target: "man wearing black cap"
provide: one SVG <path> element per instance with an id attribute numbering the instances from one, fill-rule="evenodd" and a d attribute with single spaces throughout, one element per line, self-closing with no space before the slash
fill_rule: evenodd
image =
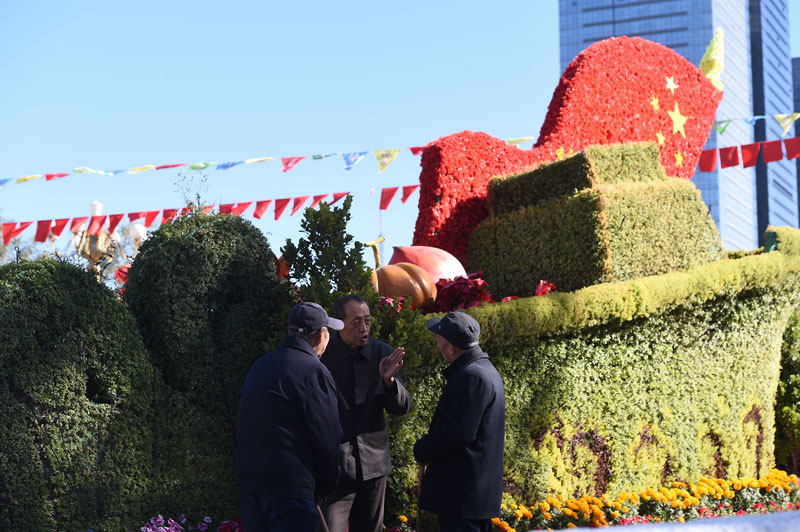
<path id="1" fill-rule="evenodd" d="M 317 502 L 334 489 L 339 475 L 339 446 L 341 431 L 336 403 L 335 386 L 331 375 L 319 359 L 327 346 L 330 336 L 328 329 L 342 330 L 343 322 L 332 318 L 318 304 L 306 302 L 294 306 L 288 317 L 289 335 L 276 350 L 259 358 L 250 369 L 241 392 L 237 432 L 236 475 L 240 506 L 246 529 L 250 532 L 271 531 L 314 532 L 318 524 Z"/>
<path id="2" fill-rule="evenodd" d="M 444 532 L 488 532 L 491 528 L 491 518 L 499 516 L 502 492 L 505 410 L 505 397 L 501 377 L 479 345 L 480 325 L 466 313 L 454 312 L 442 318 L 431 318 L 427 323 L 428 329 L 435 333 L 437 346 L 448 365 L 443 374 L 447 382 L 440 398 L 427 434 L 421 437 L 414 446 L 414 456 L 417 462 L 427 465 L 422 482 L 419 504 L 420 508 L 437 514 L 440 530 Z"/>

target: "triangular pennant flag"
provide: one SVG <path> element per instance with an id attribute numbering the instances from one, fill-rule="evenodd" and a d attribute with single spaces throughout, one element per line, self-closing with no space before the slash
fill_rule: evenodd
<path id="1" fill-rule="evenodd" d="M 125 172 L 127 171 L 123 169 L 119 169 L 119 170 L 108 171 L 104 172 L 100 172 L 101 174 L 106 175 L 112 175 L 112 176 L 120 174 Z"/>
<path id="2" fill-rule="evenodd" d="M 232 214 L 232 210 L 235 204 L 220 204 L 219 209 L 219 213 L 222 214 Z"/>
<path id="3" fill-rule="evenodd" d="M 306 195 L 308 196 L 295 197 L 293 200 L 293 206 L 292 210 L 291 215 L 292 216 L 296 213 L 309 198 L 310 196 Z"/>
<path id="4" fill-rule="evenodd" d="M 79 174 L 82 173 L 98 173 L 97 171 L 87 167 L 77 167 L 73 169 L 73 173 Z"/>
<path id="5" fill-rule="evenodd" d="M 291 157 L 281 158 L 283 166 L 282 172 L 287 172 L 290 170 L 306 157 L 304 156 L 297 157 Z"/>
<path id="6" fill-rule="evenodd" d="M 236 162 L 231 162 L 221 163 L 216 166 L 216 170 L 226 170 L 231 168 L 237 165 L 242 164 L 245 162 L 243 161 L 238 161 Z"/>
<path id="7" fill-rule="evenodd" d="M 37 222 L 37 228 L 34 240 L 36 242 L 45 242 L 50 232 L 52 220 L 41 220 Z"/>
<path id="8" fill-rule="evenodd" d="M 702 150 L 699 161 L 699 167 L 700 171 L 705 172 L 713 172 L 716 167 L 717 153 L 717 149 L 713 149 L 709 150 Z"/>
<path id="9" fill-rule="evenodd" d="M 506 139 L 507 144 L 513 146 L 526 142 L 530 140 L 533 140 L 534 137 L 530 136 L 532 137 L 525 137 Z"/>
<path id="10" fill-rule="evenodd" d="M 145 216 L 145 212 L 141 211 L 140 212 L 136 212 L 128 213 L 129 220 L 132 222 Z"/>
<path id="11" fill-rule="evenodd" d="M 752 126 L 757 120 L 765 118 L 765 116 L 761 115 L 754 115 L 756 116 L 752 116 L 744 118 L 743 119 L 747 124 Z"/>
<path id="12" fill-rule="evenodd" d="M 100 231 L 107 217 L 104 215 L 99 215 L 95 216 L 91 216 L 89 226 L 87 232 L 90 235 L 97 235 Z"/>
<path id="13" fill-rule="evenodd" d="M 712 126 L 715 131 L 721 135 L 723 134 L 732 121 L 732 118 L 727 120 L 719 121 L 715 121 Z"/>
<path id="14" fill-rule="evenodd" d="M 0 189 L 1 189 L 3 185 L 4 185 L 10 181 L 12 180 L 10 179 L 0 179 Z"/>
<path id="15" fill-rule="evenodd" d="M 760 149 L 761 143 L 751 143 L 753 144 L 742 145 L 741 147 L 742 159 L 743 167 L 751 167 L 756 165 L 758 161 L 758 154 Z"/>
<path id="16" fill-rule="evenodd" d="M 401 199 L 402 203 L 406 203 L 406 202 L 409 198 L 419 186 L 420 185 L 412 185 L 408 186 L 403 186 L 402 196 Z"/>
<path id="17" fill-rule="evenodd" d="M 111 234 L 113 233 L 123 218 L 125 214 L 115 214 L 113 215 L 109 215 L 108 219 L 109 219 L 108 233 Z"/>
<path id="18" fill-rule="evenodd" d="M 349 170 L 359 162 L 363 159 L 367 152 L 355 152 L 353 153 L 348 153 L 342 154 L 346 165 L 345 170 Z"/>
<path id="19" fill-rule="evenodd" d="M 181 209 L 179 216 L 185 216 L 189 214 L 192 210 L 192 207 L 186 206 Z"/>
<path id="20" fill-rule="evenodd" d="M 75 233 L 79 231 L 89 218 L 87 217 L 76 217 L 78 218 L 73 218 L 70 227 L 70 232 Z"/>
<path id="21" fill-rule="evenodd" d="M 36 179 L 41 177 L 41 173 L 36 175 L 31 175 L 17 178 L 15 183 L 21 183 Z"/>
<path id="22" fill-rule="evenodd" d="M 237 216 L 241 216 L 247 209 L 252 203 L 253 202 L 244 202 L 240 203 L 237 203 L 233 208 L 231 212 L 235 215 Z"/>
<path id="23" fill-rule="evenodd" d="M 319 160 L 333 156 L 337 155 L 338 153 L 333 152 L 335 153 L 331 153 L 323 155 L 322 154 L 312 155 L 312 159 L 315 160 Z"/>
<path id="24" fill-rule="evenodd" d="M 212 162 L 201 162 L 197 163 L 189 164 L 188 167 L 193 170 L 203 170 L 216 163 Z"/>
<path id="25" fill-rule="evenodd" d="M 333 199 L 329 204 L 329 205 L 333 205 L 341 199 L 349 194 L 349 192 L 344 192 L 340 193 L 334 193 L 333 195 Z"/>
<path id="26" fill-rule="evenodd" d="M 149 211 L 145 213 L 145 222 L 144 224 L 146 228 L 149 228 L 155 220 L 161 211 L 157 210 L 155 211 Z"/>
<path id="27" fill-rule="evenodd" d="M 71 174 L 68 173 L 49 173 L 44 175 L 47 181 L 65 177 Z"/>
<path id="28" fill-rule="evenodd" d="M 796 113 L 788 114 L 782 114 L 774 115 L 775 119 L 783 129 L 783 136 L 785 137 L 788 133 L 793 123 L 800 118 L 800 112 Z"/>
<path id="29" fill-rule="evenodd" d="M 51 229 L 51 233 L 57 237 L 61 236 L 62 233 L 66 226 L 69 221 L 69 218 L 65 219 L 58 219 L 53 222 Z"/>
<path id="30" fill-rule="evenodd" d="M 261 219 L 269 206 L 273 200 L 263 200 L 261 201 L 257 201 L 253 216 L 257 219 Z"/>
<path id="31" fill-rule="evenodd" d="M 390 149 L 384 150 L 374 151 L 375 156 L 377 161 L 379 165 L 379 172 L 382 173 L 393 161 L 397 155 L 400 151 L 400 149 Z"/>
<path id="32" fill-rule="evenodd" d="M 178 212 L 178 209 L 164 209 L 161 222 L 162 225 L 170 223 L 176 216 Z"/>
<path id="33" fill-rule="evenodd" d="M 211 204 L 213 205 L 207 205 L 202 208 L 202 213 L 205 214 L 210 214 L 213 210 L 215 206 L 215 204 Z"/>
<path id="34" fill-rule="evenodd" d="M 152 170 L 156 168 L 156 166 L 152 165 L 145 165 L 128 170 L 128 173 L 133 174 L 137 174 L 145 171 Z"/>
<path id="35" fill-rule="evenodd" d="M 739 165 L 739 146 L 733 146 L 731 147 L 719 148 L 720 158 L 720 164 L 721 168 L 725 168 Z"/>
<path id="36" fill-rule="evenodd" d="M 792 160 L 800 156 L 800 137 L 793 137 L 795 138 L 785 139 L 784 142 L 786 150 L 786 157 L 788 160 Z"/>
<path id="37" fill-rule="evenodd" d="M 30 221 L 28 222 L 20 222 L 18 228 L 15 222 L 8 223 L 4 223 L 2 227 L 3 237 L 3 245 L 9 245 L 10 241 L 18 236 L 28 227 L 34 222 Z"/>
<path id="38" fill-rule="evenodd" d="M 186 166 L 188 165 L 185 163 L 178 163 L 176 164 L 169 164 L 157 166 L 156 165 L 155 170 L 161 170 L 174 168 Z"/>
<path id="39" fill-rule="evenodd" d="M 286 198 L 282 199 L 275 199 L 275 220 L 278 220 L 284 211 L 291 199 L 292 198 Z"/>
<path id="40" fill-rule="evenodd" d="M 244 161 L 245 164 L 251 164 L 270 161 L 275 159 L 272 157 L 263 157 L 259 158 L 251 158 Z"/>
<path id="41" fill-rule="evenodd" d="M 389 188 L 383 188 L 381 192 L 380 205 L 380 210 L 386 210 L 391 202 L 397 191 L 399 187 L 391 187 Z"/>
<path id="42" fill-rule="evenodd" d="M 330 194 L 321 194 L 319 195 L 315 195 L 313 196 L 313 200 L 309 208 L 313 209 L 314 208 L 325 198 Z"/>
<path id="43" fill-rule="evenodd" d="M 782 144 L 780 140 L 773 141 L 766 141 L 762 143 L 762 155 L 764 163 L 768 163 L 778 161 L 783 158 Z"/>
<path id="44" fill-rule="evenodd" d="M 409 147 L 409 149 L 413 155 L 419 155 L 424 151 L 425 147 L 423 146 L 419 146 L 415 147 Z"/>

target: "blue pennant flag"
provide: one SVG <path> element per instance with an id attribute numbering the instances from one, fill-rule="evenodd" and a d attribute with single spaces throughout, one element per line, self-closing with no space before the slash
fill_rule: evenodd
<path id="1" fill-rule="evenodd" d="M 361 152 L 349 153 L 342 154 L 346 165 L 345 170 L 349 170 L 359 162 L 367 154 L 366 150 L 365 152 Z"/>
<path id="2" fill-rule="evenodd" d="M 231 162 L 221 163 L 216 166 L 216 170 L 226 170 L 243 163 L 245 161 L 239 161 L 235 162 Z"/>
<path id="3" fill-rule="evenodd" d="M 757 120 L 765 118 L 765 116 L 761 115 L 754 115 L 756 116 L 751 116 L 743 119 L 749 125 L 753 125 Z"/>
<path id="4" fill-rule="evenodd" d="M 12 179 L 0 179 L 0 188 L 11 180 Z"/>

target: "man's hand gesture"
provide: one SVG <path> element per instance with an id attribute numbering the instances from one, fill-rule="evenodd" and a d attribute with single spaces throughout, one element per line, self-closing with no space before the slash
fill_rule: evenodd
<path id="1" fill-rule="evenodd" d="M 379 368 L 380 373 L 386 385 L 391 387 L 394 383 L 394 377 L 403 364 L 404 348 L 398 346 L 391 354 L 380 361 Z"/>

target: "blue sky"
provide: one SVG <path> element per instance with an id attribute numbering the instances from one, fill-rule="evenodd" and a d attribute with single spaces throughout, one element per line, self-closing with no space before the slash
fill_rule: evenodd
<path id="1" fill-rule="evenodd" d="M 350 191 L 355 199 L 350 231 L 361 241 L 376 239 L 382 226 L 388 245 L 410 245 L 417 213 L 418 193 L 402 205 L 398 196 L 381 217 L 378 206 L 381 187 L 418 184 L 419 159 L 404 149 L 387 170 L 380 174 L 372 150 L 423 145 L 441 136 L 468 129 L 502 138 L 537 136 L 558 78 L 558 1 L 505 2 L 492 5 L 485 2 L 351 2 L 347 3 L 230 1 L 39 2 L 4 0 L 0 6 L 0 124 L 0 179 L 71 170 L 79 165 L 107 171 L 154 164 L 237 161 L 254 157 L 282 157 L 343 152 L 370 152 L 353 170 L 345 171 L 341 155 L 320 161 L 305 160 L 286 174 L 278 161 L 200 172 L 182 170 L 184 186 L 176 169 L 112 176 L 72 175 L 60 180 L 10 184 L 0 191 L 0 215 L 8 222 L 86 216 L 90 201 L 103 201 L 105 214 L 181 207 L 185 190 L 198 191 L 207 203 L 224 203 Z M 301 213 L 274 221 L 272 207 L 262 221 L 251 219 L 252 207 L 245 215 L 265 233 L 276 252 L 286 238 L 299 239 Z M 790 0 L 792 27 L 800 27 L 800 1 Z M 792 36 L 792 55 L 800 56 L 800 38 Z M 32 228 L 23 235 L 33 239 Z"/>

